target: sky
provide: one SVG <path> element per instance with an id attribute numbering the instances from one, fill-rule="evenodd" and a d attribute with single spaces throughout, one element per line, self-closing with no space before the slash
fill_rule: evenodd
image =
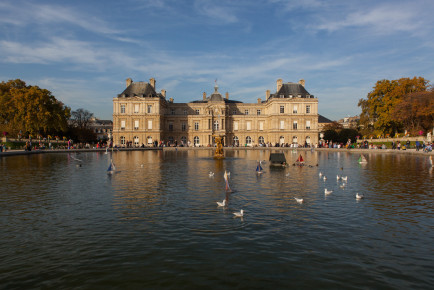
<path id="1" fill-rule="evenodd" d="M 229 98 L 247 103 L 256 103 L 258 98 L 265 99 L 265 90 L 276 91 L 276 79 L 282 79 L 284 83 L 305 80 L 305 88 L 318 99 L 319 114 L 333 120 L 360 114 L 359 99 L 366 98 L 378 80 L 420 76 L 434 82 L 434 0 L 363 0 L 296 0 L 217 0 L 165 0 L 43 1 L 1 0 L 0 5 L 0 82 L 18 78 L 29 84 L 50 90 L 55 97 L 73 110 L 84 108 L 100 119 L 112 119 L 113 99 L 125 89 L 126 79 L 149 82 L 149 78 L 155 78 L 157 92 L 164 88 L 177 104 L 202 99 L 202 93 L 212 94 L 216 79 L 221 93 L 229 92 Z"/>

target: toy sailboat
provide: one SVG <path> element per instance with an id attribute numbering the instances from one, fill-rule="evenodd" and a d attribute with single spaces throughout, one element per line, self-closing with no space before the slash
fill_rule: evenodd
<path id="1" fill-rule="evenodd" d="M 114 173 L 116 169 L 115 164 L 114 165 L 112 158 L 109 166 L 107 170 L 107 174 L 112 174 Z"/>
<path id="2" fill-rule="evenodd" d="M 301 153 L 295 163 L 297 165 L 302 166 L 304 165 L 304 161 L 302 156 Z"/>
<path id="3" fill-rule="evenodd" d="M 262 174 L 263 172 L 263 168 L 261 166 L 261 161 L 259 161 L 256 169 L 256 173 L 258 174 Z"/>
<path id="4" fill-rule="evenodd" d="M 224 177 L 224 181 L 225 179 L 226 186 L 225 188 L 227 192 L 231 192 L 232 191 L 229 185 L 228 179 L 228 175 L 225 169 Z"/>
<path id="5" fill-rule="evenodd" d="M 366 164 L 367 162 L 367 160 L 364 155 L 360 155 L 359 159 L 358 160 L 359 163 L 362 164 Z"/>

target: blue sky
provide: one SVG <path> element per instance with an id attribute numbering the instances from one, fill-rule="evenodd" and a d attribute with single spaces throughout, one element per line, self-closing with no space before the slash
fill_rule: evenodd
<path id="1" fill-rule="evenodd" d="M 322 1 L 318 0 L 291 1 L 275 0 L 245 1 L 172 0 L 76 1 L 36 1 L 2 0 L 0 4 L 0 81 L 20 78 L 30 85 L 37 85 L 51 91 L 55 97 L 73 109 L 83 108 L 93 112 L 97 118 L 112 119 L 112 99 L 124 90 L 126 78 L 130 77 L 135 81 L 147 81 L 154 76 L 158 92 L 165 88 L 168 97 L 173 97 L 176 102 L 188 102 L 202 98 L 202 92 L 212 93 L 216 78 L 221 93 L 229 92 L 230 98 L 253 104 L 259 98 L 265 99 L 265 90 L 276 91 L 276 80 L 280 78 L 285 82 L 296 82 L 301 79 L 306 80 L 306 89 L 319 99 L 319 113 L 333 120 L 359 114 L 358 100 L 367 96 L 377 80 L 421 76 L 429 80 L 434 81 L 434 0 L 399 1 L 359 0 Z"/>

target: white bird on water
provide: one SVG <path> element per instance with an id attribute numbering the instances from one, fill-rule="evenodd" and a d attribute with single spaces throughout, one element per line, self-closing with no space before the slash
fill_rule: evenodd
<path id="1" fill-rule="evenodd" d="M 337 180 L 339 180 L 341 178 L 338 174 L 337 176 Z"/>
<path id="2" fill-rule="evenodd" d="M 295 199 L 297 203 L 302 204 L 303 203 L 303 199 L 302 198 L 298 198 L 294 197 L 294 199 Z"/>
<path id="3" fill-rule="evenodd" d="M 359 200 L 364 198 L 364 195 L 362 194 L 356 193 L 356 199 Z"/>
<path id="4" fill-rule="evenodd" d="M 331 194 L 333 191 L 325 189 L 324 191 L 325 195 Z"/>
<path id="5" fill-rule="evenodd" d="M 323 172 L 319 172 L 319 177 L 321 178 L 323 174 L 321 173 Z"/>
<path id="6" fill-rule="evenodd" d="M 214 177 L 214 173 L 210 171 L 209 173 L 209 177 Z"/>
<path id="7" fill-rule="evenodd" d="M 243 213 L 244 213 L 243 209 L 241 209 L 240 212 L 235 212 L 233 213 L 235 217 L 243 217 Z"/>
<path id="8" fill-rule="evenodd" d="M 219 207 L 223 207 L 226 206 L 226 199 L 225 199 L 221 202 L 217 202 L 217 204 Z"/>
<path id="9" fill-rule="evenodd" d="M 343 176 L 341 178 L 343 181 L 347 181 L 348 177 L 346 175 L 345 177 Z"/>
<path id="10" fill-rule="evenodd" d="M 326 175 L 325 177 L 324 175 L 323 180 L 326 181 L 327 179 Z"/>
<path id="11" fill-rule="evenodd" d="M 341 186 L 340 184 L 340 188 L 343 188 L 341 189 L 345 188 L 345 184 L 344 182 Z"/>

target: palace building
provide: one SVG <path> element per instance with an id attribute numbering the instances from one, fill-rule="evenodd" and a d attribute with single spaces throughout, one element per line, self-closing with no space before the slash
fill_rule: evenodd
<path id="1" fill-rule="evenodd" d="M 305 81 L 301 80 L 297 83 L 285 83 L 278 78 L 275 93 L 266 92 L 265 100 L 258 98 L 256 103 L 246 103 L 229 99 L 229 94 L 221 95 L 216 84 L 212 94 L 208 96 L 204 92 L 202 99 L 184 103 L 177 103 L 171 98 L 167 99 L 165 90 L 157 92 L 155 79 L 151 78 L 149 82 L 133 82 L 130 78 L 126 80 L 126 88 L 123 92 L 113 99 L 113 144 L 120 146 L 125 146 L 129 143 L 133 146 L 151 146 L 163 142 L 167 145 L 213 146 L 213 136 L 223 136 L 225 146 L 255 146 L 268 143 L 273 144 L 288 144 L 309 145 L 318 143 L 318 100 L 305 89 Z"/>

